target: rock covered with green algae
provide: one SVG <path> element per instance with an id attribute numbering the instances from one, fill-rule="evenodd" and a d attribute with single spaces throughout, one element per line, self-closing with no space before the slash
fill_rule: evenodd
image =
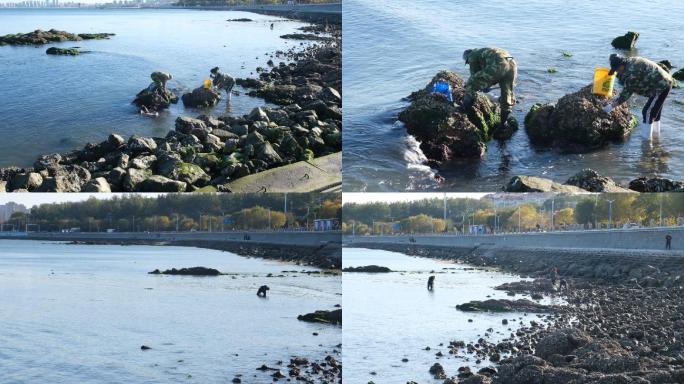
<path id="1" fill-rule="evenodd" d="M 310 313 L 303 315 L 298 315 L 298 320 L 306 322 L 321 323 L 331 324 L 342 325 L 342 309 L 339 309 L 331 311 L 325 310 L 320 310 Z"/>
<path id="2" fill-rule="evenodd" d="M 168 89 L 161 89 L 156 87 L 152 88 L 148 87 L 139 92 L 132 103 L 139 107 L 145 107 L 151 111 L 160 111 L 167 108 L 172 104 L 176 104 L 178 101 L 177 95 L 172 91 Z"/>
<path id="3" fill-rule="evenodd" d="M 549 104 L 535 104 L 525 117 L 525 128 L 528 136 L 533 145 L 540 147 L 549 147 L 558 149 L 564 152 L 581 153 L 605 146 L 610 142 L 620 141 L 626 138 L 637 123 L 636 117 L 632 115 L 626 103 L 617 107 L 609 114 L 602 109 L 608 99 L 593 94 L 591 84 L 574 93 L 569 94 L 559 99 L 555 105 Z"/>
<path id="4" fill-rule="evenodd" d="M 553 310 L 553 308 L 525 299 L 512 300 L 500 299 L 490 299 L 482 301 L 472 301 L 462 304 L 456 305 L 456 309 L 466 312 L 531 312 L 536 313 L 549 312 Z"/>
<path id="5" fill-rule="evenodd" d="M 64 31 L 53 29 L 46 31 L 38 29 L 35 31 L 23 34 L 8 34 L 0 37 L 0 46 L 7 45 L 42 45 L 56 42 L 73 41 L 77 41 L 93 39 L 107 39 L 115 34 L 107 33 L 97 33 L 75 34 Z"/>
<path id="6" fill-rule="evenodd" d="M 399 114 L 399 120 L 405 124 L 408 133 L 414 136 L 421 144 L 421 150 L 432 163 L 437 165 L 453 158 L 480 158 L 485 154 L 486 142 L 492 138 L 503 139 L 509 138 L 517 128 L 517 123 L 513 117 L 509 122 L 511 128 L 504 130 L 500 129 L 500 108 L 482 94 L 478 94 L 471 110 L 466 113 L 459 112 L 457 105 L 462 102 L 465 92 L 465 81 L 457 74 L 450 71 L 441 71 L 431 80 L 425 88 L 413 93 L 409 97 L 411 104 Z M 445 95 L 432 93 L 433 86 L 441 78 L 450 84 L 454 103 L 450 103 Z"/>
<path id="7" fill-rule="evenodd" d="M 46 50 L 46 54 L 53 55 L 70 55 L 74 56 L 80 54 L 80 50 L 76 48 L 65 48 L 51 47 Z"/>
<path id="8" fill-rule="evenodd" d="M 628 31 L 625 35 L 617 37 L 612 40 L 611 45 L 617 49 L 621 49 L 630 50 L 634 48 L 639 37 L 639 32 Z"/>
<path id="9" fill-rule="evenodd" d="M 212 88 L 206 88 L 202 86 L 195 89 L 191 92 L 183 94 L 181 98 L 183 103 L 185 107 L 200 108 L 205 108 L 212 107 L 219 103 L 221 96 L 220 91 Z"/>

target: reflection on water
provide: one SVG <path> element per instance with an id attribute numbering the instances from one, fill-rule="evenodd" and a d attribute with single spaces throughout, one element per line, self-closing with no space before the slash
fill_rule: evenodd
<path id="1" fill-rule="evenodd" d="M 59 243 L 1 240 L 0 245 L 0 363 L 3 382 L 98 383 L 227 383 L 237 374 L 244 374 L 243 382 L 271 382 L 270 372 L 255 371 L 264 363 L 272 365 L 279 360 L 288 361 L 292 355 L 320 358 L 341 342 L 341 328 L 298 322 L 297 315 L 320 309 L 331 309 L 340 302 L 341 278 L 280 272 L 284 270 L 310 270 L 310 268 L 242 257 L 226 252 L 180 247 L 70 245 Z M 236 275 L 213 277 L 160 276 L 146 274 L 155 268 L 190 267 L 198 264 Z M 258 299 L 255 290 L 265 283 L 271 288 L 268 299 Z M 151 346 L 151 351 L 140 351 L 141 345 Z M 270 273 L 286 277 L 265 277 Z"/>
<path id="2" fill-rule="evenodd" d="M 344 273 L 343 279 L 344 321 L 344 344 L 343 359 L 346 366 L 345 379 L 353 383 L 365 383 L 371 380 L 377 384 L 402 383 L 412 380 L 421 383 L 440 383 L 444 381 L 434 380 L 428 372 L 430 366 L 436 362 L 442 364 L 448 374 L 455 375 L 459 367 L 466 364 L 474 368 L 476 362 L 455 358 L 447 353 L 446 345 L 451 341 L 459 340 L 467 342 L 475 341 L 490 327 L 494 329 L 492 340 L 506 338 L 511 331 L 506 330 L 514 325 L 501 326 L 502 319 L 521 318 L 525 321 L 536 319 L 535 315 L 509 314 L 465 313 L 456 310 L 455 305 L 474 300 L 483 300 L 487 297 L 496 298 L 506 298 L 506 292 L 492 290 L 496 286 L 507 282 L 520 281 L 519 277 L 491 271 L 475 270 L 462 265 L 422 258 L 411 257 L 398 253 L 370 249 L 346 248 L 342 252 L 344 267 L 370 265 L 381 265 L 400 272 L 375 274 L 357 273 Z M 436 275 L 434 292 L 425 289 L 429 275 Z M 446 356 L 438 358 L 434 355 L 440 351 Z"/>
<path id="3" fill-rule="evenodd" d="M 684 65 L 684 49 L 678 41 L 684 3 L 676 1 L 659 1 L 649 8 L 649 17 L 634 18 L 643 12 L 643 2 L 604 1 L 600 2 L 530 1 L 512 3 L 502 0 L 482 2 L 432 0 L 380 2 L 369 0 L 350 0 L 345 3 L 344 54 L 345 132 L 345 190 L 386 191 L 436 189 L 466 191 L 498 191 L 513 175 L 520 174 L 543 176 L 562 182 L 581 169 L 590 167 L 623 183 L 641 175 L 659 175 L 680 179 L 684 178 L 684 126 L 684 109 L 681 89 L 673 90 L 664 108 L 660 150 L 642 152 L 640 132 L 636 132 L 624 143 L 618 143 L 588 154 L 560 154 L 555 151 L 538 151 L 531 148 L 524 130 L 523 117 L 535 102 L 553 102 L 591 82 L 594 68 L 608 65 L 608 56 L 614 51 L 610 45 L 612 38 L 631 30 L 640 31 L 639 50 L 632 53 L 657 60 L 668 59 L 680 67 Z M 522 127 L 504 147 L 495 141 L 489 142 L 487 153 L 481 161 L 455 162 L 445 165 L 439 172 L 447 181 L 438 184 L 430 170 L 416 165 L 422 163 L 420 156 L 414 155 L 415 143 L 407 142 L 405 129 L 396 122 L 396 115 L 408 104 L 403 98 L 423 86 L 441 69 L 450 69 L 467 78 L 468 70 L 460 57 L 464 49 L 484 46 L 499 46 L 511 52 L 520 64 L 514 114 Z M 646 98 L 635 96 L 631 101 L 634 113 L 639 116 Z M 546 70 L 553 67 L 559 71 L 554 75 Z M 499 91 L 492 91 L 489 95 L 497 99 Z M 563 50 L 572 53 L 571 57 L 563 56 Z"/>
<path id="4" fill-rule="evenodd" d="M 96 32 L 117 33 L 110 40 L 67 42 L 40 47 L 0 47 L 0 117 L 0 154 L 0 166 L 15 165 L 28 166 L 41 154 L 68 151 L 82 147 L 84 143 L 102 141 L 112 132 L 124 135 L 165 136 L 173 127 L 175 118 L 180 114 L 198 115 L 205 112 L 219 115 L 223 112 L 239 115 L 247 113 L 256 106 L 263 105 L 265 101 L 245 95 L 232 96 L 231 107 L 227 107 L 225 94 L 218 105 L 208 110 L 185 109 L 180 101 L 156 118 L 142 117 L 131 103 L 137 93 L 151 82 L 150 73 L 159 70 L 171 73 L 174 78 L 167 84 L 179 95 L 198 87 L 209 75 L 209 70 L 215 66 L 236 77 L 256 76 L 255 67 L 264 66 L 275 51 L 287 49 L 301 43 L 281 39 L 280 35 L 292 33 L 305 24 L 274 17 L 241 12 L 138 9 L 97 10 L 93 9 L 0 9 L 0 35 L 54 28 L 75 33 Z M 78 46 L 87 53 L 73 57 L 45 55 L 45 49 L 53 45 L 67 47 Z M 255 22 L 229 22 L 225 20 L 242 17 L 252 18 Z"/>

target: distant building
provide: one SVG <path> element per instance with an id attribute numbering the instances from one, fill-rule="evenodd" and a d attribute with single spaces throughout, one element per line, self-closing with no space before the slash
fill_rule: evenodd
<path id="1" fill-rule="evenodd" d="M 14 202 L 10 202 L 0 206 L 0 222 L 4 222 L 8 220 L 14 212 L 28 213 L 28 209 L 24 205 L 15 203 Z"/>

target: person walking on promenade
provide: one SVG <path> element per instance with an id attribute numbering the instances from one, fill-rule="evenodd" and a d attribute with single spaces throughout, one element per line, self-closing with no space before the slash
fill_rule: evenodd
<path id="1" fill-rule="evenodd" d="M 665 236 L 666 242 L 666 250 L 671 250 L 672 235 L 668 234 Z"/>

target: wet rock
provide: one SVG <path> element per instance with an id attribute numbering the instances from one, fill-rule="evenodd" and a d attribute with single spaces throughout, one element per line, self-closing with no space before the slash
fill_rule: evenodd
<path id="1" fill-rule="evenodd" d="M 353 272 L 374 273 L 385 273 L 392 272 L 392 270 L 386 267 L 382 266 L 372 265 L 367 265 L 369 266 L 349 267 L 345 268 L 344 267 L 343 272 Z"/>
<path id="2" fill-rule="evenodd" d="M 220 93 L 212 88 L 198 87 L 191 92 L 183 94 L 181 98 L 182 102 L 186 107 L 199 108 L 205 108 L 212 107 L 219 103 L 221 97 Z"/>
<path id="3" fill-rule="evenodd" d="M 218 270 L 211 268 L 204 267 L 198 266 L 199 267 L 184 268 L 178 269 L 174 268 L 163 271 L 157 269 L 147 274 L 155 274 L 178 275 L 203 276 L 217 276 L 221 274 Z"/>
<path id="4" fill-rule="evenodd" d="M 410 95 L 411 104 L 399 114 L 399 120 L 405 124 L 408 133 L 414 136 L 421 144 L 421 149 L 428 159 L 437 164 L 453 158 L 479 158 L 483 156 L 486 148 L 486 143 L 491 137 L 496 136 L 504 139 L 512 133 L 497 132 L 500 126 L 500 112 L 499 107 L 491 102 L 486 96 L 479 93 L 471 111 L 466 114 L 459 112 L 457 106 L 441 94 L 432 94 L 432 88 L 439 79 L 443 79 L 451 85 L 453 98 L 456 104 L 461 104 L 465 92 L 464 87 L 466 82 L 456 74 L 449 71 L 442 71 L 436 75 L 425 88 Z"/>
<path id="5" fill-rule="evenodd" d="M 684 68 L 681 68 L 672 74 L 672 77 L 677 80 L 680 81 L 684 81 Z"/>
<path id="6" fill-rule="evenodd" d="M 160 175 L 153 175 L 143 180 L 137 187 L 138 192 L 185 192 L 187 188 L 187 183 L 180 181 L 170 179 Z"/>
<path id="7" fill-rule="evenodd" d="M 435 363 L 429 368 L 429 373 L 432 374 L 435 379 L 445 379 L 448 377 L 447 376 L 444 369 L 441 364 L 437 363 Z"/>
<path id="8" fill-rule="evenodd" d="M 631 49 L 635 48 L 637 41 L 639 37 L 639 33 L 630 31 L 625 34 L 625 35 L 617 37 L 612 40 L 611 44 L 614 48 L 619 49 L 631 50 Z"/>
<path id="9" fill-rule="evenodd" d="M 108 39 L 116 34 L 112 33 L 81 33 L 77 35 L 82 39 L 85 40 L 99 40 Z"/>
<path id="10" fill-rule="evenodd" d="M 168 89 L 162 89 L 158 87 L 147 87 L 138 93 L 132 103 L 141 108 L 144 107 L 151 111 L 160 111 L 169 108 L 169 105 L 178 103 L 178 97 L 174 92 Z"/>
<path id="11" fill-rule="evenodd" d="M 46 50 L 46 54 L 51 55 L 69 55 L 73 56 L 78 55 L 81 53 L 79 49 L 75 48 L 65 48 L 51 47 Z"/>
<path id="12" fill-rule="evenodd" d="M 591 169 L 584 169 L 572 176 L 566 181 L 565 185 L 572 185 L 584 190 L 591 192 L 604 192 L 608 193 L 615 192 L 630 192 L 630 190 L 619 186 L 611 179 L 607 177 L 599 175 L 597 172 Z"/>
<path id="13" fill-rule="evenodd" d="M 54 42 L 75 41 L 83 40 L 78 35 L 54 29 L 52 29 L 45 31 L 39 29 L 32 32 L 21 34 L 11 34 L 0 36 L 0 46 L 7 45 L 42 45 Z"/>
<path id="14" fill-rule="evenodd" d="M 512 300 L 500 299 L 490 299 L 483 301 L 473 301 L 462 304 L 456 305 L 456 309 L 466 312 L 534 312 L 539 313 L 552 311 L 553 308 L 525 299 Z"/>
<path id="15" fill-rule="evenodd" d="M 631 113 L 628 106 L 624 104 L 616 108 L 609 114 L 605 113 L 602 109 L 607 99 L 593 94 L 591 84 L 577 92 L 569 94 L 559 99 L 555 106 L 548 104 L 535 104 L 525 117 L 525 129 L 532 144 L 539 147 L 550 147 L 565 152 L 579 153 L 602 147 L 611 142 L 624 140 L 630 133 L 637 123 L 637 119 Z"/>
<path id="16" fill-rule="evenodd" d="M 333 311 L 321 310 L 317 311 L 303 315 L 298 315 L 297 319 L 305 322 L 322 323 L 338 325 L 342 325 L 342 309 L 338 309 Z"/>
<path id="17" fill-rule="evenodd" d="M 684 182 L 678 181 L 660 177 L 651 178 L 641 177 L 629 182 L 629 189 L 638 192 L 684 192 Z"/>
<path id="18" fill-rule="evenodd" d="M 108 193 L 112 192 L 111 188 L 106 178 L 102 177 L 99 177 L 92 179 L 83 186 L 82 192 L 93 192 Z"/>
<path id="19" fill-rule="evenodd" d="M 506 192 L 555 192 L 570 193 L 587 192 L 577 187 L 572 185 L 565 185 L 551 181 L 552 180 L 531 176 L 514 176 L 503 189 Z"/>

